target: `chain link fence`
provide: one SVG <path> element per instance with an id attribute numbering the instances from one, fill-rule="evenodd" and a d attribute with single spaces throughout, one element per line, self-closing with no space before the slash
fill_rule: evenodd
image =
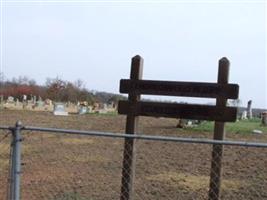
<path id="1" fill-rule="evenodd" d="M 120 191 L 120 181 L 122 153 L 122 147 L 123 141 L 103 138 L 93 138 L 85 136 L 75 135 L 57 135 L 49 133 L 28 132 L 23 134 L 22 163 L 23 161 L 21 182 L 22 199 L 43 200 L 66 200 L 73 199 L 82 200 L 105 199 L 119 199 Z"/>
<path id="2" fill-rule="evenodd" d="M 21 164 L 20 199 L 25 200 L 90 200 L 123 199 L 132 195 L 126 194 L 121 194 L 122 168 L 128 165 L 123 165 L 124 155 L 124 141 L 127 136 L 135 138 L 134 152 L 135 156 L 129 166 L 133 166 L 132 198 L 137 200 L 150 199 L 156 200 L 163 199 L 209 199 L 209 194 L 213 192 L 210 188 L 211 162 L 211 154 L 213 145 L 221 146 L 217 141 L 189 138 L 177 138 L 154 136 L 129 136 L 122 134 L 103 133 L 97 132 L 86 135 L 87 132 L 76 131 L 68 131 L 73 134 L 64 134 L 67 130 L 63 130 L 59 134 L 58 128 L 53 134 L 53 129 L 46 129 L 50 131 L 44 133 L 45 129 L 38 128 L 34 129 L 25 127 L 21 132 L 22 139 L 21 144 Z M 223 147 L 222 170 L 220 187 L 220 199 L 267 199 L 267 144 L 223 141 Z M 12 136 L 9 130 L 1 130 L 0 141 L 0 199 L 9 199 L 10 171 L 10 147 Z"/>
<path id="3" fill-rule="evenodd" d="M 0 199 L 8 199 L 9 197 L 9 185 L 10 179 L 9 181 L 10 176 L 10 172 L 11 152 L 11 143 L 12 139 L 10 131 L 5 129 L 3 130 L 0 129 Z"/>

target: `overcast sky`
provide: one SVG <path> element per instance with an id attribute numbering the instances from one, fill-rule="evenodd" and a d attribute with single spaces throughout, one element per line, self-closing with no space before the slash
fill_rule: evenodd
<path id="1" fill-rule="evenodd" d="M 144 79 L 217 82 L 218 59 L 225 56 L 231 61 L 230 74 L 230 82 L 240 84 L 240 98 L 245 106 L 248 100 L 252 99 L 254 107 L 267 108 L 267 101 L 266 28 L 266 3 L 262 1 L 246 1 L 246 3 L 231 3 L 208 1 L 190 2 L 159 1 L 155 3 L 148 1 L 142 3 L 137 1 L 127 2 L 114 2 L 68 3 L 61 1 L 45 3 L 35 1 L 8 1 L 1 2 L 2 49 L 1 70 L 7 78 L 16 77 L 23 75 L 33 78 L 40 84 L 44 84 L 47 77 L 52 78 L 58 76 L 63 79 L 73 81 L 81 78 L 89 89 L 119 93 L 119 79 L 129 77 L 131 57 L 139 53 L 144 59 Z"/>

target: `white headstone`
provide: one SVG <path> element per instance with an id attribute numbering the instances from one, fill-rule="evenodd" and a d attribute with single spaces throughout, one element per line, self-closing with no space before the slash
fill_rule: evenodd
<path id="1" fill-rule="evenodd" d="M 251 132 L 254 134 L 261 134 L 264 133 L 260 130 L 256 130 L 256 129 Z"/>
<path id="2" fill-rule="evenodd" d="M 252 100 L 250 100 L 248 101 L 247 110 L 247 114 L 248 116 L 247 115 L 248 119 L 252 119 Z"/>
<path id="3" fill-rule="evenodd" d="M 17 97 L 15 105 L 17 105 L 15 106 L 19 105 L 19 99 Z"/>
<path id="4" fill-rule="evenodd" d="M 62 103 L 55 103 L 54 108 L 53 114 L 55 115 L 64 116 L 68 116 L 68 112 L 65 111 L 65 105 Z"/>
<path id="5" fill-rule="evenodd" d="M 36 96 L 33 96 L 33 104 L 36 104 Z"/>
<path id="6" fill-rule="evenodd" d="M 79 114 L 86 114 L 88 111 L 87 107 L 85 106 L 80 106 L 79 110 Z"/>
<path id="7" fill-rule="evenodd" d="M 242 120 L 247 119 L 247 111 L 243 111 L 242 114 L 241 118 Z"/>
<path id="8" fill-rule="evenodd" d="M 23 101 L 26 101 L 27 99 L 27 95 L 23 95 Z"/>
<path id="9" fill-rule="evenodd" d="M 13 103 L 14 101 L 14 97 L 13 96 L 9 96 L 7 100 L 9 103 Z"/>

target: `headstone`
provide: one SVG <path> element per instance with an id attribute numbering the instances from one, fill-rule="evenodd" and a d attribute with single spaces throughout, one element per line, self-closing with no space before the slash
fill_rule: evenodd
<path id="1" fill-rule="evenodd" d="M 65 111 L 65 105 L 62 103 L 55 103 L 54 105 L 54 109 L 53 114 L 55 115 L 64 116 L 68 116 L 68 112 Z"/>
<path id="2" fill-rule="evenodd" d="M 99 106 L 100 108 L 99 103 L 96 103 L 96 101 L 93 105 L 93 110 L 95 110 L 95 111 L 99 110 Z"/>
<path id="3" fill-rule="evenodd" d="M 27 100 L 27 95 L 23 95 L 23 100 L 22 98 L 23 102 Z"/>
<path id="4" fill-rule="evenodd" d="M 9 96 L 7 100 L 8 103 L 14 103 L 14 97 L 13 96 Z"/>
<path id="5" fill-rule="evenodd" d="M 247 119 L 247 111 L 243 111 L 241 116 L 241 120 L 243 120 Z"/>
<path id="6" fill-rule="evenodd" d="M 177 122 L 176 128 L 185 128 L 187 123 L 187 120 L 185 119 L 178 119 L 178 124 Z"/>
<path id="7" fill-rule="evenodd" d="M 44 101 L 38 100 L 36 103 L 37 107 L 43 107 L 44 105 Z M 35 105 L 35 104 L 34 103 L 34 105 Z"/>
<path id="8" fill-rule="evenodd" d="M 36 96 L 33 96 L 33 104 L 36 104 Z"/>
<path id="9" fill-rule="evenodd" d="M 192 126 L 193 124 L 194 123 L 190 120 L 188 120 L 186 125 L 188 126 Z"/>
<path id="10" fill-rule="evenodd" d="M 177 122 L 176 128 L 181 128 L 192 127 L 196 126 L 200 124 L 200 121 L 198 120 L 184 119 L 178 119 L 178 124 Z"/>
<path id="11" fill-rule="evenodd" d="M 92 113 L 93 111 L 93 107 L 91 106 L 86 107 L 88 108 L 88 113 Z"/>
<path id="12" fill-rule="evenodd" d="M 251 132 L 254 134 L 261 134 L 264 133 L 260 130 L 256 130 L 256 129 Z"/>
<path id="13" fill-rule="evenodd" d="M 80 115 L 85 114 L 89 111 L 88 110 L 86 106 L 80 106 L 79 109 L 79 113 Z"/>
<path id="14" fill-rule="evenodd" d="M 262 120 L 262 124 L 263 126 L 267 126 L 267 112 L 262 112 L 261 115 Z"/>
<path id="15" fill-rule="evenodd" d="M 106 103 L 103 104 L 103 109 L 106 110 L 107 110 L 108 107 Z"/>
<path id="16" fill-rule="evenodd" d="M 15 104 L 17 107 L 19 104 L 19 99 L 17 97 Z"/>
<path id="17" fill-rule="evenodd" d="M 52 104 L 52 100 L 48 99 L 45 99 L 45 105 L 51 106 Z"/>
<path id="18" fill-rule="evenodd" d="M 247 115 L 248 119 L 252 119 L 252 106 L 251 108 L 252 104 L 252 100 L 249 100 L 247 106 Z"/>

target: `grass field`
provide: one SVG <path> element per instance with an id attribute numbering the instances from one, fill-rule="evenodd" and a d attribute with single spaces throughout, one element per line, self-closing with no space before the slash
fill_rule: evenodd
<path id="1" fill-rule="evenodd" d="M 22 150 L 22 172 L 21 176 L 22 182 L 22 200 L 90 200 L 119 199 L 123 148 L 124 139 L 105 138 L 78 136 L 72 136 L 65 134 L 58 135 L 46 133 L 24 131 L 23 135 Z M 134 185 L 135 189 L 135 199 L 207 199 L 210 169 L 211 146 L 202 144 L 187 144 L 168 142 L 136 141 L 136 173 Z M 224 146 L 222 193 L 221 199 L 267 199 L 267 149 L 229 146 Z M 54 116 L 47 112 L 30 112 L 2 110 L 0 114 L 0 125 L 13 125 L 18 119 L 22 121 L 24 125 L 61 128 L 115 132 L 125 132 L 125 117 L 117 115 L 72 115 L 65 117 Z M 177 120 L 173 119 L 141 117 L 140 122 L 139 132 L 150 135 L 158 135 L 186 137 L 212 138 L 213 123 L 205 122 L 198 127 L 182 129 L 175 128 Z M 226 140 L 267 142 L 267 129 L 261 126 L 258 120 L 242 121 L 227 124 Z M 4 199 L 6 193 L 10 137 L 0 142 L 0 199 Z M 250 134 L 253 129 L 263 130 L 263 134 Z"/>
<path id="2" fill-rule="evenodd" d="M 227 133 L 242 134 L 251 134 L 253 130 L 260 130 L 264 133 L 266 134 L 267 132 L 267 126 L 262 126 L 261 124 L 261 120 L 256 118 L 254 119 L 238 121 L 234 123 L 227 123 L 226 126 L 226 131 Z M 208 132 L 210 133 L 214 132 L 213 131 L 214 124 L 215 123 L 206 121 L 204 122 L 198 126 L 190 128 L 187 128 L 188 131 Z"/>

